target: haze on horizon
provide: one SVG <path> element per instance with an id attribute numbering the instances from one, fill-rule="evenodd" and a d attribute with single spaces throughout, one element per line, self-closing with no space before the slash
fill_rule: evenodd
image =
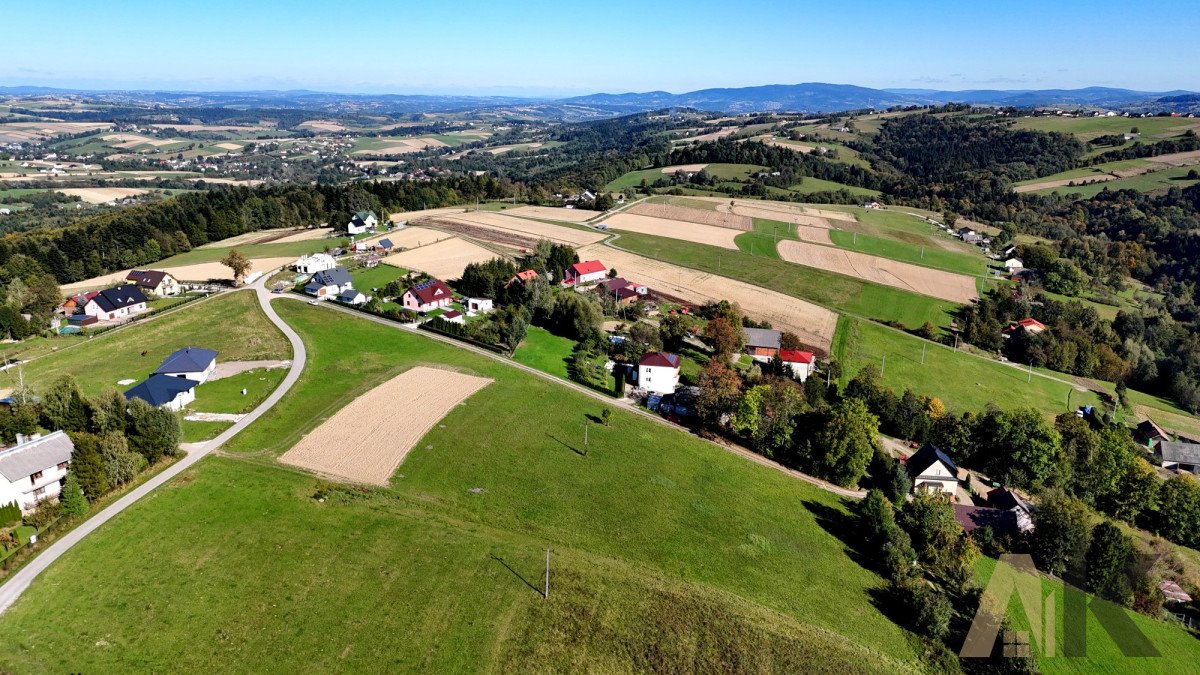
<path id="1" fill-rule="evenodd" d="M 703 88 L 820 81 L 881 88 L 972 89 L 1030 89 L 1105 86 L 1154 91 L 1200 88 L 1200 39 L 1200 6 L 1152 0 L 1141 2 L 1063 0 L 1050 4 L 1019 0 L 996 6 L 935 0 L 895 3 L 861 0 L 843 4 L 766 0 L 749 9 L 710 0 L 643 2 L 613 0 L 597 10 L 574 9 L 546 0 L 499 2 L 467 0 L 450 9 L 431 3 L 349 0 L 332 6 L 311 0 L 244 2 L 217 0 L 188 6 L 137 0 L 102 3 L 69 0 L 55 5 L 52 25 L 45 8 L 32 3 L 11 4 L 2 11 L 11 30 L 0 48 L 0 86 L 32 85 L 87 89 L 257 90 L 304 89 L 346 93 L 453 94 L 548 96 L 658 90 L 680 93 Z"/>

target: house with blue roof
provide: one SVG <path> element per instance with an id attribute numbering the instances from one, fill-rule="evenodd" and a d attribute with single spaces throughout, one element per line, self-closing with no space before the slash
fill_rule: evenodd
<path id="1" fill-rule="evenodd" d="M 189 346 L 179 350 L 168 356 L 153 374 L 190 380 L 197 384 L 205 383 L 215 371 L 218 351 Z"/>
<path id="2" fill-rule="evenodd" d="M 171 410 L 179 410 L 195 400 L 195 388 L 200 383 L 193 380 L 160 373 L 156 373 L 125 392 L 125 400 L 141 399 L 153 406 L 165 408 Z"/>
<path id="3" fill-rule="evenodd" d="M 914 492 L 921 489 L 949 495 L 950 499 L 954 500 L 958 486 L 958 469 L 954 462 L 938 447 L 930 443 L 927 443 L 905 461 L 905 465 L 912 479 Z"/>
<path id="4" fill-rule="evenodd" d="M 304 292 L 320 299 L 328 299 L 335 298 L 344 291 L 352 289 L 353 285 L 349 272 L 343 267 L 338 267 L 333 269 L 316 272 L 304 286 Z"/>

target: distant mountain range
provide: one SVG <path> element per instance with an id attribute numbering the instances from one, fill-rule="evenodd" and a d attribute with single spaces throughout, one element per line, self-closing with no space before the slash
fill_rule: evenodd
<path id="1" fill-rule="evenodd" d="M 616 94 L 602 93 L 557 99 L 492 96 L 459 96 L 344 94 L 302 90 L 288 91 L 198 92 L 149 91 L 88 91 L 43 87 L 0 87 L 0 95 L 31 96 L 60 95 L 81 95 L 114 103 L 149 102 L 168 106 L 249 108 L 254 107 L 396 113 L 446 112 L 483 109 L 532 108 L 547 117 L 574 118 L 594 118 L 674 107 L 682 107 L 724 113 L 773 112 L 830 112 L 899 106 L 957 103 L 1019 107 L 1060 106 L 1084 106 L 1134 112 L 1200 112 L 1200 93 L 1181 90 L 1154 92 L 1102 87 L 1034 90 L 990 90 L 876 89 L 844 84 L 804 83 L 800 84 L 705 89 L 679 94 L 662 91 Z"/>

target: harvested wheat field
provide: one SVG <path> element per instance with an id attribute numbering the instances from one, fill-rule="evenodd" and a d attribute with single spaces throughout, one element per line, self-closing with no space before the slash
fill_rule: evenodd
<path id="1" fill-rule="evenodd" d="M 333 228 L 329 227 L 323 227 L 321 228 L 314 228 L 301 230 L 293 234 L 270 240 L 274 243 L 285 243 L 314 240 L 324 238 L 328 236 L 333 232 Z"/>
<path id="2" fill-rule="evenodd" d="M 791 225 L 792 233 L 802 241 L 828 245 L 833 245 L 829 232 L 829 228 L 823 227 L 818 227 L 796 224 Z"/>
<path id="3" fill-rule="evenodd" d="M 715 131 L 687 138 L 679 139 L 680 142 L 689 143 L 715 141 L 730 135 L 737 131 L 737 127 L 724 127 Z"/>
<path id="4" fill-rule="evenodd" d="M 239 143 L 227 142 L 215 143 L 214 146 L 225 150 L 231 151 L 235 151 L 240 150 L 243 146 Z"/>
<path id="5" fill-rule="evenodd" d="M 582 230 L 524 218 L 483 211 L 477 211 L 449 217 L 449 220 L 480 225 L 530 236 L 537 240 L 543 238 L 576 246 L 588 244 L 604 239 L 606 235 L 598 232 Z"/>
<path id="6" fill-rule="evenodd" d="M 1200 159 L 1200 151 L 1187 151 L 1185 152 L 1170 153 L 1148 158 L 1147 159 L 1152 162 L 1178 167 L 1197 163 Z"/>
<path id="7" fill-rule="evenodd" d="M 554 220 L 577 223 L 586 221 L 601 215 L 604 212 L 584 209 L 572 209 L 552 207 L 532 206 L 523 206 L 513 209 L 508 209 L 502 212 L 507 215 Z"/>
<path id="8" fill-rule="evenodd" d="M 483 262 L 500 256 L 490 250 L 456 237 L 450 237 L 432 244 L 389 255 L 382 260 L 383 263 L 409 270 L 419 270 L 440 279 L 455 279 L 460 278 L 466 266 L 474 262 Z"/>
<path id="9" fill-rule="evenodd" d="M 490 383 L 490 379 L 418 365 L 361 395 L 318 426 L 279 458 L 280 462 L 321 474 L 367 484 L 385 486 L 407 454 L 427 432 L 455 407 Z M 408 409 L 421 414 L 396 414 L 399 401 Z"/>
<path id="10" fill-rule="evenodd" d="M 362 241 L 373 243 L 385 238 L 389 239 L 397 251 L 401 249 L 411 249 L 432 244 L 454 236 L 437 230 L 416 226 L 408 226 L 401 229 L 375 235 Z"/>
<path id="11" fill-rule="evenodd" d="M 308 127 L 320 131 L 334 132 L 341 131 L 345 131 L 346 127 L 336 122 L 327 120 L 323 121 L 319 120 L 305 121 L 297 126 L 302 127 Z"/>
<path id="12" fill-rule="evenodd" d="M 672 175 L 678 172 L 691 173 L 696 173 L 708 166 L 707 162 L 697 164 L 675 165 L 662 168 L 661 173 L 668 175 Z"/>
<path id="13" fill-rule="evenodd" d="M 390 145 L 373 149 L 358 150 L 351 154 L 361 154 L 384 155 L 414 153 L 431 148 L 449 147 L 445 142 L 431 138 L 411 138 L 409 139 L 397 139 Z"/>
<path id="14" fill-rule="evenodd" d="M 646 283 L 651 289 L 698 305 L 723 299 L 738 303 L 752 319 L 769 321 L 776 329 L 792 331 L 801 337 L 805 344 L 824 353 L 828 353 L 838 317 L 834 312 L 803 300 L 747 283 L 670 264 L 600 244 L 593 244 L 579 250 L 580 259 L 599 259 L 625 277 Z"/>
<path id="15" fill-rule="evenodd" d="M 389 220 L 393 222 L 406 222 L 415 219 L 428 216 L 434 216 L 463 213 L 468 210 L 464 207 L 444 207 L 413 211 L 393 213 L 389 215 Z"/>
<path id="16" fill-rule="evenodd" d="M 830 221 L 820 216 L 796 213 L 791 211 L 780 211 L 755 207 L 737 205 L 732 207 L 732 213 L 746 217 L 764 219 L 795 224 L 799 226 L 830 229 L 833 225 Z"/>
<path id="17" fill-rule="evenodd" d="M 618 213 L 602 221 L 611 229 L 640 233 L 677 239 L 731 249 L 737 249 L 735 238 L 741 232 L 725 227 L 717 227 L 690 222 L 645 216 L 628 213 Z"/>
<path id="18" fill-rule="evenodd" d="M 204 282 L 210 279 L 219 279 L 232 280 L 232 270 L 217 262 L 211 262 L 179 266 L 165 267 L 155 266 L 151 269 L 166 271 L 181 282 Z M 125 269 L 59 287 L 64 294 L 69 294 L 83 291 L 103 288 L 124 282 L 130 270 Z M 251 273 L 268 271 L 295 262 L 296 256 L 290 257 L 258 258 L 251 259 Z"/>
<path id="19" fill-rule="evenodd" d="M 1118 179 L 1117 175 L 1102 173 L 1098 173 L 1090 176 L 1044 181 L 1013 187 L 1014 192 L 1019 193 L 1031 192 L 1044 189 L 1073 186 L 1078 186 L 1086 184 L 1106 182 Z"/>
<path id="20" fill-rule="evenodd" d="M 100 204 L 115 200 L 147 193 L 146 189 L 111 187 L 113 188 L 100 187 L 98 188 L 61 188 L 56 191 L 69 195 L 79 196 L 82 201 L 94 204 Z"/>
<path id="21" fill-rule="evenodd" d="M 712 210 L 700 209 L 668 204 L 642 202 L 632 207 L 626 212 L 638 215 L 695 223 L 744 231 L 754 229 L 751 217 Z"/>
<path id="22" fill-rule="evenodd" d="M 794 263 L 838 273 L 932 297 L 963 303 L 969 302 L 978 297 L 975 277 L 942 271 L 851 251 L 824 246 L 817 246 L 789 240 L 778 242 L 777 249 L 782 259 Z"/>

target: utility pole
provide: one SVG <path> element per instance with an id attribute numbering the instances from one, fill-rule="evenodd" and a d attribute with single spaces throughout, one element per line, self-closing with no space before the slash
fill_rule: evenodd
<path id="1" fill-rule="evenodd" d="M 585 448 L 584 455 L 586 456 L 588 453 L 588 443 L 589 445 L 588 434 L 589 420 L 585 419 L 584 425 L 585 437 Z"/>
<path id="2" fill-rule="evenodd" d="M 544 587 L 544 600 L 548 599 L 549 591 L 550 567 L 550 548 L 547 546 L 546 553 L 546 561 Z"/>
<path id="3" fill-rule="evenodd" d="M 923 260 L 924 256 L 924 247 L 921 247 L 920 254 L 920 256 Z"/>
<path id="4" fill-rule="evenodd" d="M 924 364 L 926 347 L 926 343 L 922 342 L 921 361 L 922 366 Z"/>
<path id="5" fill-rule="evenodd" d="M 853 235 L 853 245 L 857 246 L 856 245 L 857 237 L 857 232 L 854 232 Z"/>
<path id="6" fill-rule="evenodd" d="M 886 354 L 884 354 L 882 358 L 882 363 L 880 376 L 882 377 L 885 373 L 886 369 Z"/>
<path id="7" fill-rule="evenodd" d="M 1031 382 L 1032 374 L 1032 362 L 1030 362 L 1029 365 L 1027 379 L 1027 383 Z"/>

